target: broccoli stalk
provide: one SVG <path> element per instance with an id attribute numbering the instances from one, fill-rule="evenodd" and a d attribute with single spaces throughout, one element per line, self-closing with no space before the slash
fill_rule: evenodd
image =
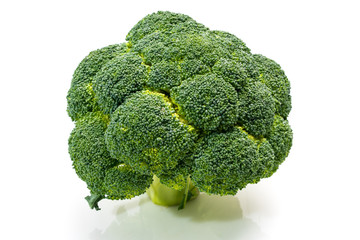
<path id="1" fill-rule="evenodd" d="M 178 210 L 183 209 L 188 201 L 195 199 L 199 195 L 199 191 L 193 184 L 190 178 L 188 176 L 184 189 L 180 190 L 176 190 L 168 187 L 160 182 L 160 179 L 154 175 L 152 184 L 150 186 L 147 190 L 147 194 L 154 203 L 159 205 L 168 206 L 179 205 Z"/>

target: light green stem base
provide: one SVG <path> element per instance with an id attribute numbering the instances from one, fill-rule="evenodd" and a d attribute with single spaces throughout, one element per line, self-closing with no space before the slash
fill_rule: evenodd
<path id="1" fill-rule="evenodd" d="M 199 191 L 192 183 L 188 176 L 186 187 L 182 190 L 176 190 L 168 187 L 161 183 L 158 177 L 154 176 L 153 181 L 148 190 L 147 189 L 147 193 L 152 201 L 156 204 L 166 206 L 170 206 L 179 205 L 179 209 L 183 209 L 187 201 L 194 199 L 199 195 Z"/>

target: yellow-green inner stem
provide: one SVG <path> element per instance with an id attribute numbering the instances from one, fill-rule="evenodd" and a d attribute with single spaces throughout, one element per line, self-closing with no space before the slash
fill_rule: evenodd
<path id="1" fill-rule="evenodd" d="M 191 181 L 190 177 L 191 176 L 187 177 L 186 186 L 181 190 L 176 190 L 169 187 L 161 183 L 158 177 L 154 176 L 152 183 L 147 191 L 147 193 L 152 201 L 156 204 L 166 206 L 170 206 L 179 205 L 179 210 L 184 208 L 187 202 L 191 200 L 196 198 L 199 194 L 199 190 L 195 187 Z"/>

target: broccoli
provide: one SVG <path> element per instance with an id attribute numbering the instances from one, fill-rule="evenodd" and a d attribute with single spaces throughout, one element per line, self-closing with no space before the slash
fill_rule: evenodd
<path id="1" fill-rule="evenodd" d="M 227 32 L 211 30 L 186 15 L 164 11 L 160 11 L 146 16 L 131 29 L 126 38 L 126 43 L 111 45 L 91 52 L 76 68 L 67 97 L 67 112 L 75 125 L 68 142 L 73 167 L 79 178 L 86 182 L 90 195 L 86 197 L 90 207 L 99 210 L 98 202 L 102 199 L 129 199 L 147 192 L 154 203 L 167 206 L 178 205 L 181 210 L 188 201 L 197 197 L 200 192 L 222 195 L 234 195 L 249 184 L 271 176 L 288 155 L 292 144 L 292 131 L 287 120 L 291 107 L 290 84 L 284 72 L 276 62 L 264 56 L 252 53 L 242 40 Z"/>

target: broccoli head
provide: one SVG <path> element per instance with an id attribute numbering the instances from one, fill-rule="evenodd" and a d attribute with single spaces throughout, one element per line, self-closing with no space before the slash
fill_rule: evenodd
<path id="1" fill-rule="evenodd" d="M 86 182 L 91 195 L 86 198 L 91 208 L 99 209 L 98 202 L 102 199 L 129 199 L 147 192 L 154 203 L 164 205 L 178 205 L 182 209 L 188 201 L 196 197 L 200 192 L 222 195 L 234 195 L 241 189 L 273 174 L 288 155 L 292 144 L 292 131 L 287 120 L 291 107 L 290 84 L 284 72 L 276 62 L 260 54 L 253 54 L 243 41 L 230 33 L 211 30 L 186 15 L 161 11 L 146 16 L 131 29 L 126 38 L 127 42 L 108 46 L 91 52 L 76 68 L 67 97 L 68 106 L 67 112 L 76 125 L 69 138 L 69 151 L 73 166 L 79 178 Z"/>

